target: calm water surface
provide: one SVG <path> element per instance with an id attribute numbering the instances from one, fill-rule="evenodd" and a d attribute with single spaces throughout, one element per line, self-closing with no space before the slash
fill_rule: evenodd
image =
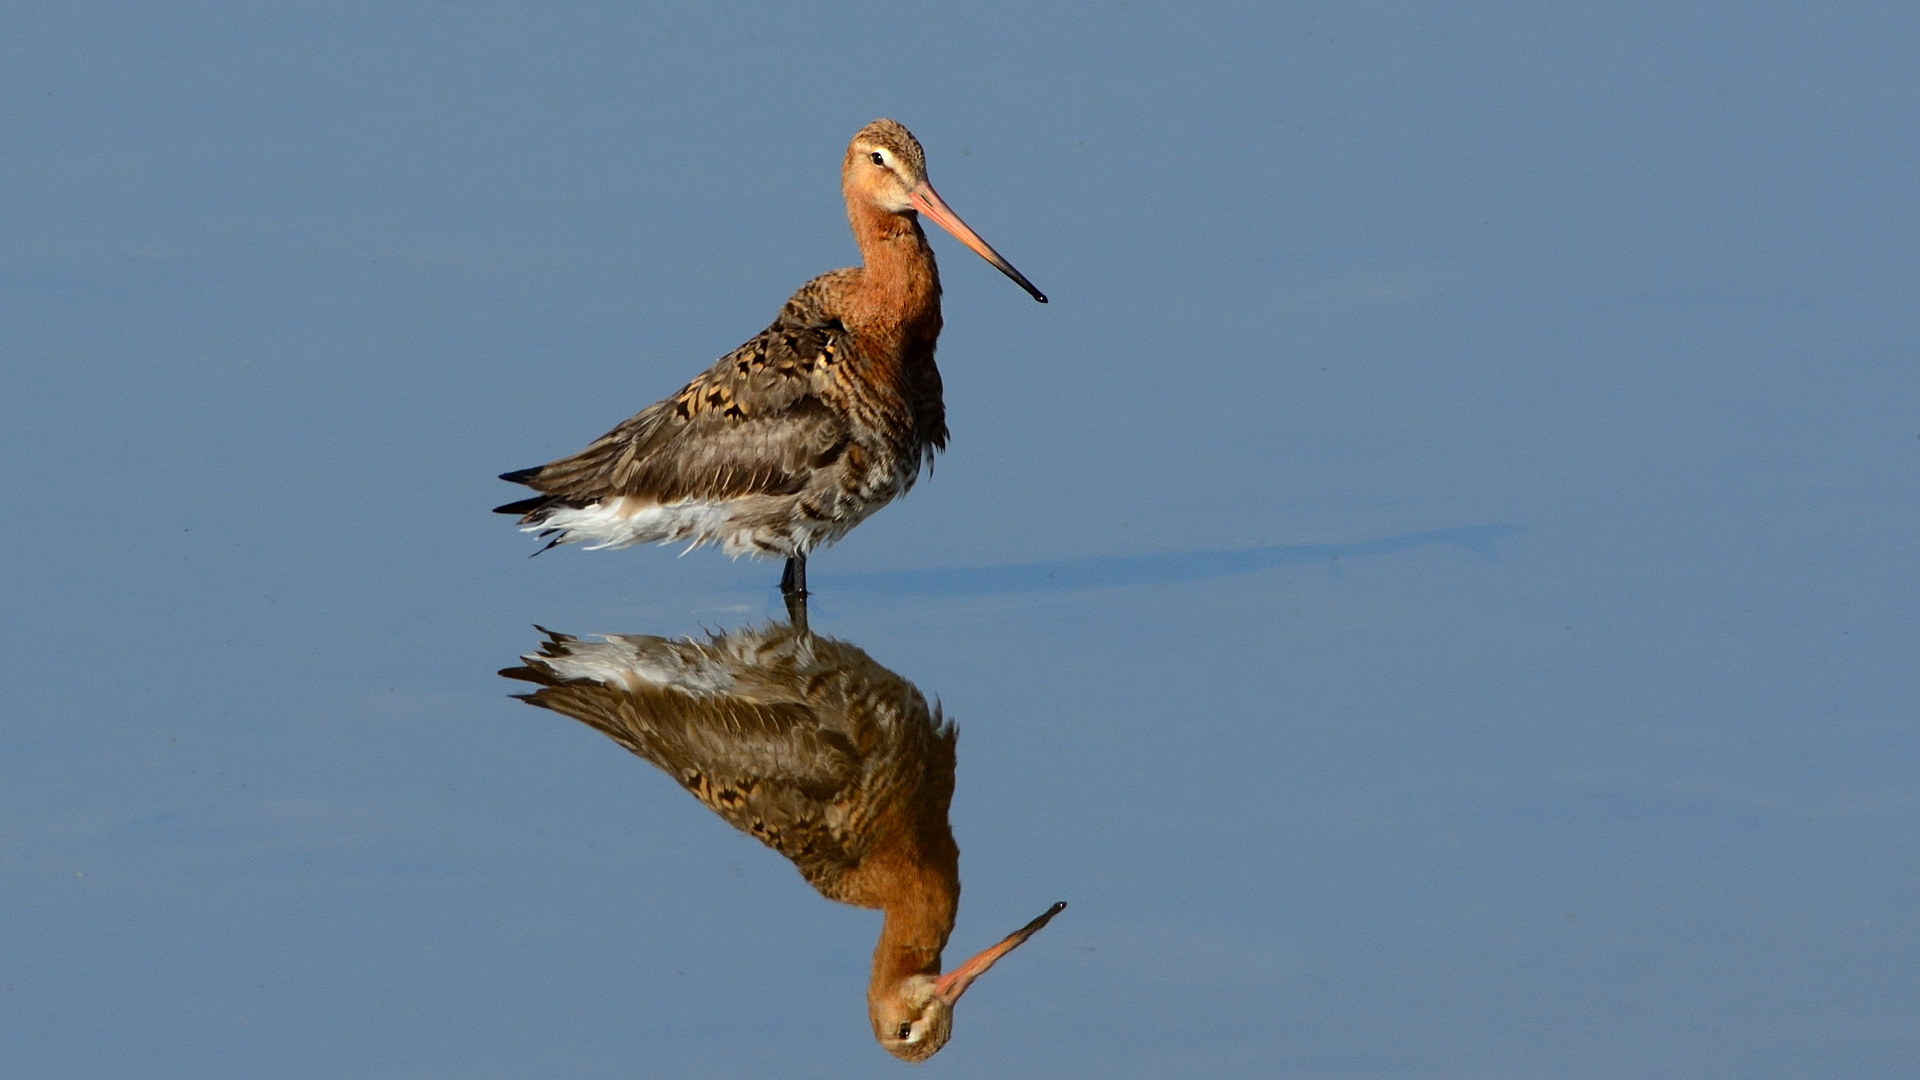
<path id="1" fill-rule="evenodd" d="M 492 474 L 572 451 L 758 330 L 800 281 L 854 257 L 834 179 L 846 138 L 878 114 L 913 127 L 943 196 L 1053 299 L 1043 308 L 942 236 L 948 326 L 940 349 L 954 442 L 931 479 L 811 563 L 812 622 L 935 698 L 959 727 L 953 824 L 965 885 L 950 960 L 992 942 L 1058 898 L 1072 906 L 969 993 L 930 1076 L 1895 1077 L 1920 1068 L 1916 537 L 1920 520 L 1912 62 L 1920 23 L 1909 6 L 1504 8 L 1102 4 L 975 11 L 858 7 L 473 9 L 47 8 L 9 15 L 0 75 L 1 459 L 9 463 L 0 773 L 0 1074 L 28 1077 L 900 1076 L 861 1015 L 877 914 L 823 901 L 789 865 L 589 728 L 518 704 L 495 672 L 556 631 L 697 637 L 778 617 L 777 566 L 667 550 L 543 554 L 487 509 L 517 495 Z"/>

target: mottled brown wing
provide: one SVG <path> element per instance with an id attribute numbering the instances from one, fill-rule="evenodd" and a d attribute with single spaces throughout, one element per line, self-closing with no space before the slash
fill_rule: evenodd
<path id="1" fill-rule="evenodd" d="M 720 360 L 672 396 L 645 409 L 576 455 L 505 477 L 560 500 L 583 503 L 627 494 L 667 503 L 690 498 L 712 499 L 797 492 L 815 470 L 837 459 L 847 446 L 850 434 L 844 417 L 825 403 L 819 392 L 852 345 L 842 325 L 820 310 L 821 279 L 794 295 L 771 326 Z"/>
<path id="2" fill-rule="evenodd" d="M 539 684 L 541 688 L 521 699 L 584 722 L 665 771 L 715 813 L 792 860 L 805 878 L 832 897 L 831 883 L 865 856 L 863 839 L 837 828 L 833 808 L 861 778 L 861 755 L 843 731 L 821 721 L 814 708 L 803 700 L 749 699 L 733 695 L 694 694 L 638 680 L 566 679 L 539 665 L 504 670 L 501 674 Z M 543 650 L 550 655 L 568 649 L 572 639 L 554 634 Z"/>

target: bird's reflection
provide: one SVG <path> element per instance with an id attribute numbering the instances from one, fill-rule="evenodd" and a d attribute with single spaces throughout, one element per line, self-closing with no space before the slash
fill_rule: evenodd
<path id="1" fill-rule="evenodd" d="M 894 1056 L 916 1062 L 930 1057 L 948 1041 L 954 1004 L 978 976 L 1053 918 L 1064 902 L 950 972 L 941 973 L 941 955 L 955 920 L 959 892 L 958 851 L 947 820 L 955 773 L 955 730 L 916 688 L 850 644 L 809 634 L 803 621 L 685 640 L 620 635 L 591 641 L 549 631 L 538 651 L 501 674 L 539 685 L 520 699 L 585 722 L 663 770 L 714 812 L 791 860 L 807 880 L 828 899 L 885 911 L 873 958 L 867 1006 L 876 1039 Z"/>

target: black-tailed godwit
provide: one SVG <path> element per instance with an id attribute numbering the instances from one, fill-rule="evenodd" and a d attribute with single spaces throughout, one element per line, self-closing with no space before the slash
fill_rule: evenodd
<path id="1" fill-rule="evenodd" d="M 599 549 L 649 542 L 717 543 L 730 555 L 786 556 L 782 591 L 804 598 L 806 558 L 814 548 L 836 541 L 879 508 L 907 491 L 947 440 L 941 379 L 933 357 L 942 322 L 937 264 L 917 216 L 926 214 L 1044 303 L 1045 296 L 956 216 L 928 183 L 922 146 L 903 125 L 882 118 L 855 135 L 842 162 L 842 187 L 863 266 L 829 272 L 808 282 L 788 300 L 773 324 L 671 396 L 645 409 L 573 456 L 501 476 L 541 493 L 496 509 L 519 517 L 523 530 Z"/>
<path id="2" fill-rule="evenodd" d="M 522 699 L 586 723 L 665 771 L 715 813 L 792 861 L 808 882 L 827 898 L 885 912 L 869 975 L 868 1010 L 875 1037 L 888 1052 L 906 1061 L 924 1061 L 949 1040 L 954 1005 L 978 976 L 1037 931 L 1066 905 L 1061 902 L 993 947 L 942 974 L 942 954 L 955 921 L 960 890 L 958 851 L 947 819 L 955 775 L 955 730 L 913 685 L 848 644 L 778 624 L 697 641 L 613 635 L 595 643 L 548 631 L 539 651 L 501 674 L 540 686 Z"/>

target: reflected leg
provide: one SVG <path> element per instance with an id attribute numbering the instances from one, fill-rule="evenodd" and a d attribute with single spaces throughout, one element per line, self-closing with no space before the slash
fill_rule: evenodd
<path id="1" fill-rule="evenodd" d="M 801 635 L 810 634 L 808 619 L 807 601 L 804 594 L 786 593 L 784 597 L 790 624 Z"/>

